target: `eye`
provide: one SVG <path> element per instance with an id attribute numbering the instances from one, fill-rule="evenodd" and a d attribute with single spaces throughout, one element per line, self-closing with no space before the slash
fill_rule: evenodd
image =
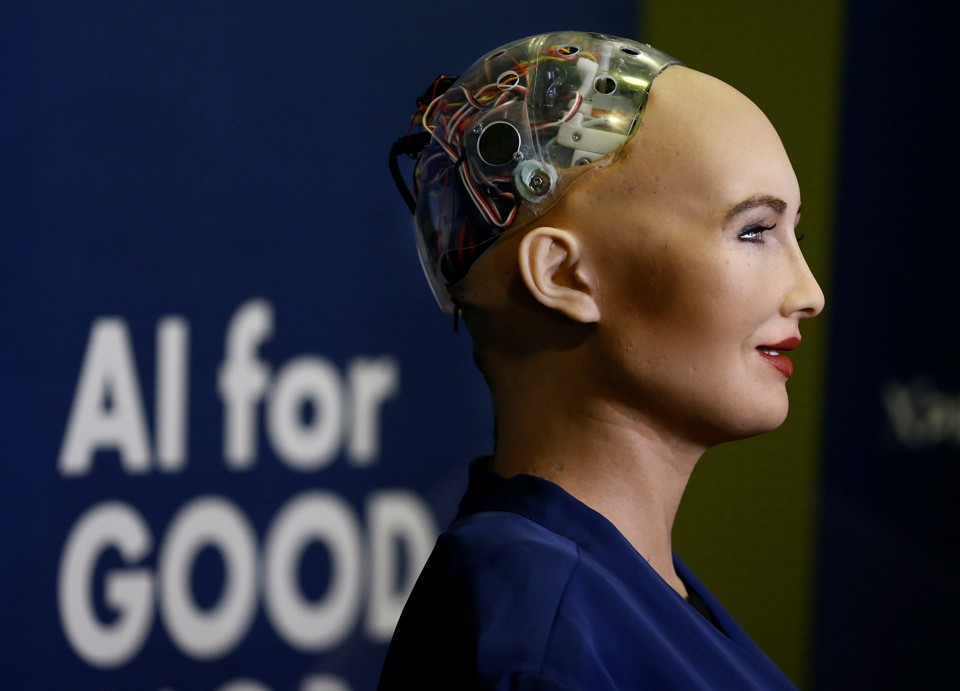
<path id="1" fill-rule="evenodd" d="M 754 224 L 747 226 L 740 231 L 738 238 L 744 241 L 758 244 L 763 242 L 763 233 L 776 228 L 775 222 L 774 224 L 767 226 L 760 224 Z"/>

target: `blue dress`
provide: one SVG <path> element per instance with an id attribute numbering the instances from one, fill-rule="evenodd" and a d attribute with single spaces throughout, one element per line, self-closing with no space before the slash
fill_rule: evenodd
<path id="1" fill-rule="evenodd" d="M 792 689 L 796 688 L 763 653 L 682 562 L 675 558 L 676 572 L 708 608 L 712 622 L 674 591 L 608 520 L 547 480 L 525 474 L 504 480 L 477 462 L 471 466 L 469 486 L 455 521 L 439 539 L 410 596 L 395 631 L 380 678 L 379 690 L 450 689 L 573 691 L 700 689 Z"/>

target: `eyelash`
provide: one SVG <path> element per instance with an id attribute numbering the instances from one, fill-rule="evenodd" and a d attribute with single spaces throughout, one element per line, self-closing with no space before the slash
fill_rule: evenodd
<path id="1" fill-rule="evenodd" d="M 762 235 L 765 232 L 773 229 L 776 227 L 776 223 L 769 226 L 765 226 L 761 224 L 753 224 L 742 229 L 738 237 L 745 242 L 760 244 L 764 241 Z"/>

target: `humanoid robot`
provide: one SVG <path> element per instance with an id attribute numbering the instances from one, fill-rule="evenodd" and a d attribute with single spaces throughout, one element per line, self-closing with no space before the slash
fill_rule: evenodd
<path id="1" fill-rule="evenodd" d="M 779 137 L 759 108 L 734 89 L 643 43 L 589 32 L 561 32 L 525 38 L 489 52 L 455 80 L 439 78 L 424 95 L 415 121 L 425 130 L 397 141 L 390 165 L 412 211 L 423 270 L 442 309 L 464 319 L 474 341 L 475 358 L 491 389 L 496 425 L 494 454 L 474 461 L 458 517 L 437 543 L 403 612 L 388 653 L 379 687 L 518 689 L 792 689 L 792 685 L 672 551 L 671 529 L 686 484 L 699 458 L 713 445 L 768 431 L 782 423 L 787 411 L 786 383 L 794 370 L 786 352 L 800 345 L 799 322 L 820 313 L 824 298 L 800 251 L 795 232 L 800 213 L 800 189 Z M 417 158 L 413 192 L 406 190 L 395 159 L 406 152 Z"/>

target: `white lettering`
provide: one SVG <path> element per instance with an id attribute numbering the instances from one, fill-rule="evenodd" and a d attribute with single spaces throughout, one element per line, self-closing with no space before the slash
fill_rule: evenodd
<path id="1" fill-rule="evenodd" d="M 226 358 L 220 369 L 218 379 L 218 391 L 225 404 L 224 419 L 224 455 L 229 467 L 236 470 L 252 469 L 256 457 L 257 445 L 256 408 L 269 383 L 269 370 L 255 355 L 260 344 L 271 337 L 273 329 L 273 311 L 269 303 L 264 300 L 256 299 L 245 302 L 237 309 L 230 321 L 226 338 Z"/>
<path id="2" fill-rule="evenodd" d="M 245 678 L 232 680 L 218 687 L 217 691 L 271 691 L 270 687 L 263 684 L 256 680 Z"/>
<path id="3" fill-rule="evenodd" d="M 365 522 L 369 536 L 364 540 L 363 526 L 351 505 L 334 492 L 310 491 L 293 497 L 278 511 L 268 530 L 259 555 L 256 536 L 246 515 L 229 499 L 211 495 L 195 498 L 175 513 L 159 546 L 155 569 L 143 563 L 153 551 L 153 535 L 135 508 L 116 501 L 103 502 L 85 512 L 71 529 L 62 554 L 58 579 L 58 613 L 68 642 L 79 657 L 95 667 L 114 668 L 127 663 L 142 650 L 155 620 L 155 609 L 172 642 L 187 656 L 204 661 L 233 652 L 250 631 L 261 591 L 266 618 L 284 642 L 303 652 L 326 652 L 344 643 L 360 622 L 362 605 L 367 602 L 365 633 L 374 642 L 389 639 L 404 602 L 437 536 L 434 520 L 422 498 L 406 490 L 392 489 L 375 492 L 366 503 Z M 224 564 L 222 582 L 213 606 L 200 606 L 193 588 L 200 555 L 206 549 L 214 549 Z M 328 567 L 319 596 L 310 591 L 302 564 L 309 548 L 324 548 Z M 328 683 L 331 691 L 339 688 L 337 677 L 310 677 L 315 684 Z M 98 584 L 102 589 L 101 600 L 96 598 Z M 94 581 L 102 573 L 102 585 Z"/>
<path id="4" fill-rule="evenodd" d="M 149 632 L 153 619 L 153 578 L 145 568 L 132 568 L 121 574 L 111 569 L 104 577 L 104 600 L 119 615 L 110 623 L 100 622 L 95 611 L 91 581 L 98 561 L 104 552 L 111 549 L 117 550 L 126 565 L 132 564 L 144 558 L 152 548 L 152 540 L 148 528 L 135 510 L 120 502 L 110 501 L 92 507 L 77 520 L 68 537 L 62 555 L 58 581 L 58 608 L 63 629 L 72 648 L 87 663 L 99 668 L 113 668 L 128 662 L 140 649 Z"/>
<path id="5" fill-rule="evenodd" d="M 936 390 L 933 384 L 923 379 L 917 379 L 909 385 L 894 381 L 889 382 L 881 389 L 881 399 L 886 410 L 891 427 L 898 441 L 905 447 L 911 449 L 929 449 L 945 443 L 960 446 L 960 395 L 951 395 Z"/>
<path id="6" fill-rule="evenodd" d="M 337 370 L 326 360 L 320 357 L 302 356 L 291 361 L 282 369 L 271 392 L 268 409 L 267 424 L 270 439 L 280 458 L 292 469 L 303 471 L 316 471 L 328 465 L 338 454 L 342 435 L 342 387 Z M 307 422 L 303 420 L 304 405 L 311 404 L 312 414 Z"/>
<path id="7" fill-rule="evenodd" d="M 141 393 L 127 327 L 124 321 L 118 318 L 103 318 L 93 321 L 79 379 L 58 461 L 59 472 L 64 476 L 82 476 L 90 472 L 94 456 L 98 450 L 117 449 L 122 468 L 129 474 L 142 474 L 149 471 L 149 443 Z"/>
<path id="8" fill-rule="evenodd" d="M 226 654 L 245 636 L 252 622 L 256 608 L 256 539 L 252 528 L 244 515 L 234 503 L 220 497 L 199 497 L 184 507 L 172 522 L 160 553 L 158 562 L 161 614 L 172 639 L 183 652 L 197 659 L 211 659 Z M 201 549 L 208 546 L 215 548 L 223 558 L 225 566 L 223 591 L 216 605 L 208 610 L 199 609 L 192 596 L 190 579 L 195 561 Z"/>
<path id="9" fill-rule="evenodd" d="M 188 349 L 189 329 L 185 320 L 177 317 L 170 317 L 159 321 L 157 332 L 156 425 L 155 434 L 157 463 L 161 470 L 169 472 L 183 471 L 186 459 L 186 429 L 188 406 L 187 396 L 188 384 Z"/>
<path id="10" fill-rule="evenodd" d="M 348 375 L 351 409 L 350 419 L 351 423 L 347 454 L 353 465 L 357 467 L 370 466 L 379 455 L 380 429 L 380 410 L 385 401 L 397 395 L 399 391 L 399 367 L 395 360 L 389 357 L 383 357 L 375 359 L 359 357 L 353 359 L 349 364 Z"/>
<path id="11" fill-rule="evenodd" d="M 335 494 L 315 491 L 302 494 L 290 501 L 276 517 L 268 533 L 265 551 L 265 602 L 266 610 L 277 631 L 291 646 L 303 651 L 316 652 L 331 649 L 343 641 L 356 620 L 361 598 L 362 578 L 360 536 L 355 515 L 351 507 Z M 327 593 L 315 603 L 302 595 L 298 578 L 300 561 L 307 546 L 313 542 L 320 543 L 327 549 L 331 566 Z"/>
<path id="12" fill-rule="evenodd" d="M 373 640 L 388 641 L 394 630 L 405 602 L 436 541 L 437 531 L 431 511 L 416 494 L 405 490 L 387 490 L 376 493 L 368 500 L 366 512 L 372 561 L 370 590 L 366 618 L 366 631 Z M 402 546 L 406 546 L 406 573 L 400 573 Z"/>
<path id="13" fill-rule="evenodd" d="M 332 675 L 312 675 L 303 679 L 301 683 L 300 691 L 351 691 L 350 685 L 340 677 Z"/>

